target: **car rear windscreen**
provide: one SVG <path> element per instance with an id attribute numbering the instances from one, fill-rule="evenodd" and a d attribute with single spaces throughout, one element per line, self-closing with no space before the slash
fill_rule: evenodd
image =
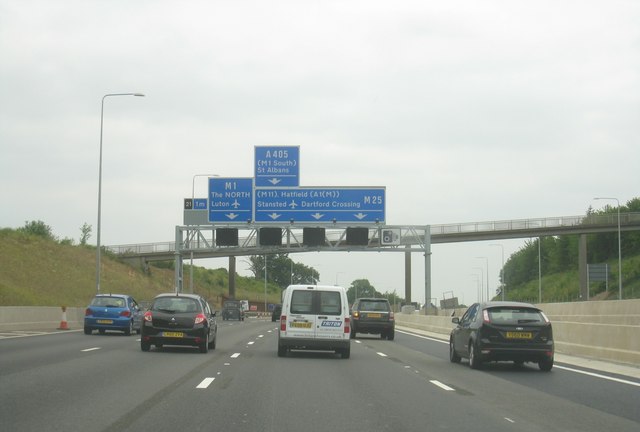
<path id="1" fill-rule="evenodd" d="M 538 310 L 529 308 L 499 307 L 501 308 L 493 308 L 489 309 L 489 314 L 491 321 L 496 323 L 517 324 L 541 322 L 546 322 Z"/>

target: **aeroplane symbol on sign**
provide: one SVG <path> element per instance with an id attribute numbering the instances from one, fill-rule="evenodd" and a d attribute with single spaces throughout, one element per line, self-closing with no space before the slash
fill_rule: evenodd
<path id="1" fill-rule="evenodd" d="M 299 205 L 294 202 L 296 201 L 291 200 L 293 201 L 289 204 L 289 208 L 290 207 L 293 209 Z"/>
<path id="2" fill-rule="evenodd" d="M 241 205 L 237 200 L 237 198 L 231 205 L 234 209 L 239 209 L 237 208 L 241 206 Z"/>

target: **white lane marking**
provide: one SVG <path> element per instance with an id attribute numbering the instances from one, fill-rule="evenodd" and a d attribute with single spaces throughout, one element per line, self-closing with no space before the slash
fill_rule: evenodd
<path id="1" fill-rule="evenodd" d="M 252 345 L 256 342 L 253 341 L 251 341 L 246 344 L 251 345 Z"/>
<path id="2" fill-rule="evenodd" d="M 237 358 L 242 354 L 240 353 L 235 353 L 231 355 L 230 358 Z"/>
<path id="3" fill-rule="evenodd" d="M 355 340 L 354 342 L 358 344 L 359 344 L 363 343 L 359 340 Z"/>
<path id="4" fill-rule="evenodd" d="M 262 335 L 258 335 L 258 338 L 261 338 L 265 336 L 261 334 Z"/>
<path id="5" fill-rule="evenodd" d="M 554 368 L 565 370 L 586 375 L 616 382 L 635 386 L 640 387 L 640 383 L 603 375 L 597 373 L 589 372 L 558 365 L 554 365 Z"/>
<path id="6" fill-rule="evenodd" d="M 509 422 L 511 423 L 515 423 L 515 421 L 509 418 L 507 418 L 505 417 L 504 419 Z"/>
<path id="7" fill-rule="evenodd" d="M 207 377 L 209 378 L 205 378 L 196 388 L 201 389 L 205 389 L 216 379 L 212 377 Z"/>
<path id="8" fill-rule="evenodd" d="M 448 339 L 446 340 L 429 337 L 421 335 L 414 333 L 403 331 L 396 329 L 395 331 L 399 333 L 401 333 L 409 335 L 428 340 L 445 344 L 449 343 Z"/>
<path id="9" fill-rule="evenodd" d="M 449 391 L 454 391 L 456 390 L 436 380 L 430 380 L 431 383 L 439 387 L 444 390 Z"/>
<path id="10" fill-rule="evenodd" d="M 98 347 L 92 347 L 94 348 L 90 348 L 82 350 L 80 351 L 82 352 L 88 352 L 98 350 L 102 348 Z"/>
<path id="11" fill-rule="evenodd" d="M 378 355 L 382 357 L 387 357 L 387 355 L 381 352 L 377 352 Z"/>

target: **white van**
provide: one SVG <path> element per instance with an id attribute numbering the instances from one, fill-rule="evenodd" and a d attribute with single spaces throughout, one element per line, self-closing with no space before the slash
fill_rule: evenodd
<path id="1" fill-rule="evenodd" d="M 345 288 L 338 286 L 291 285 L 283 291 L 282 300 L 282 307 L 278 335 L 278 356 L 283 357 L 291 349 L 330 350 L 340 354 L 344 360 L 350 357 L 350 321 L 349 306 Z"/>

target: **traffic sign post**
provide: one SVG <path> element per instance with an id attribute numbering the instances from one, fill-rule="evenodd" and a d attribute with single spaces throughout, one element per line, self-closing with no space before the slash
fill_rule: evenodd
<path id="1" fill-rule="evenodd" d="M 253 178 L 232 178 L 210 177 L 209 182 L 208 209 L 209 223 L 245 223 L 253 221 Z"/>
<path id="2" fill-rule="evenodd" d="M 262 187 L 295 187 L 299 186 L 299 146 L 256 146 L 254 151 L 255 157 L 255 164 L 254 168 L 255 176 L 255 185 L 257 188 Z"/>
<path id="3" fill-rule="evenodd" d="M 260 223 L 264 222 L 287 223 L 295 222 L 300 223 L 310 222 L 323 223 L 346 223 L 350 222 L 365 223 L 385 223 L 385 187 L 368 188 L 364 187 L 338 187 L 334 188 L 324 187 L 322 188 L 263 188 L 255 190 L 255 222 Z"/>

